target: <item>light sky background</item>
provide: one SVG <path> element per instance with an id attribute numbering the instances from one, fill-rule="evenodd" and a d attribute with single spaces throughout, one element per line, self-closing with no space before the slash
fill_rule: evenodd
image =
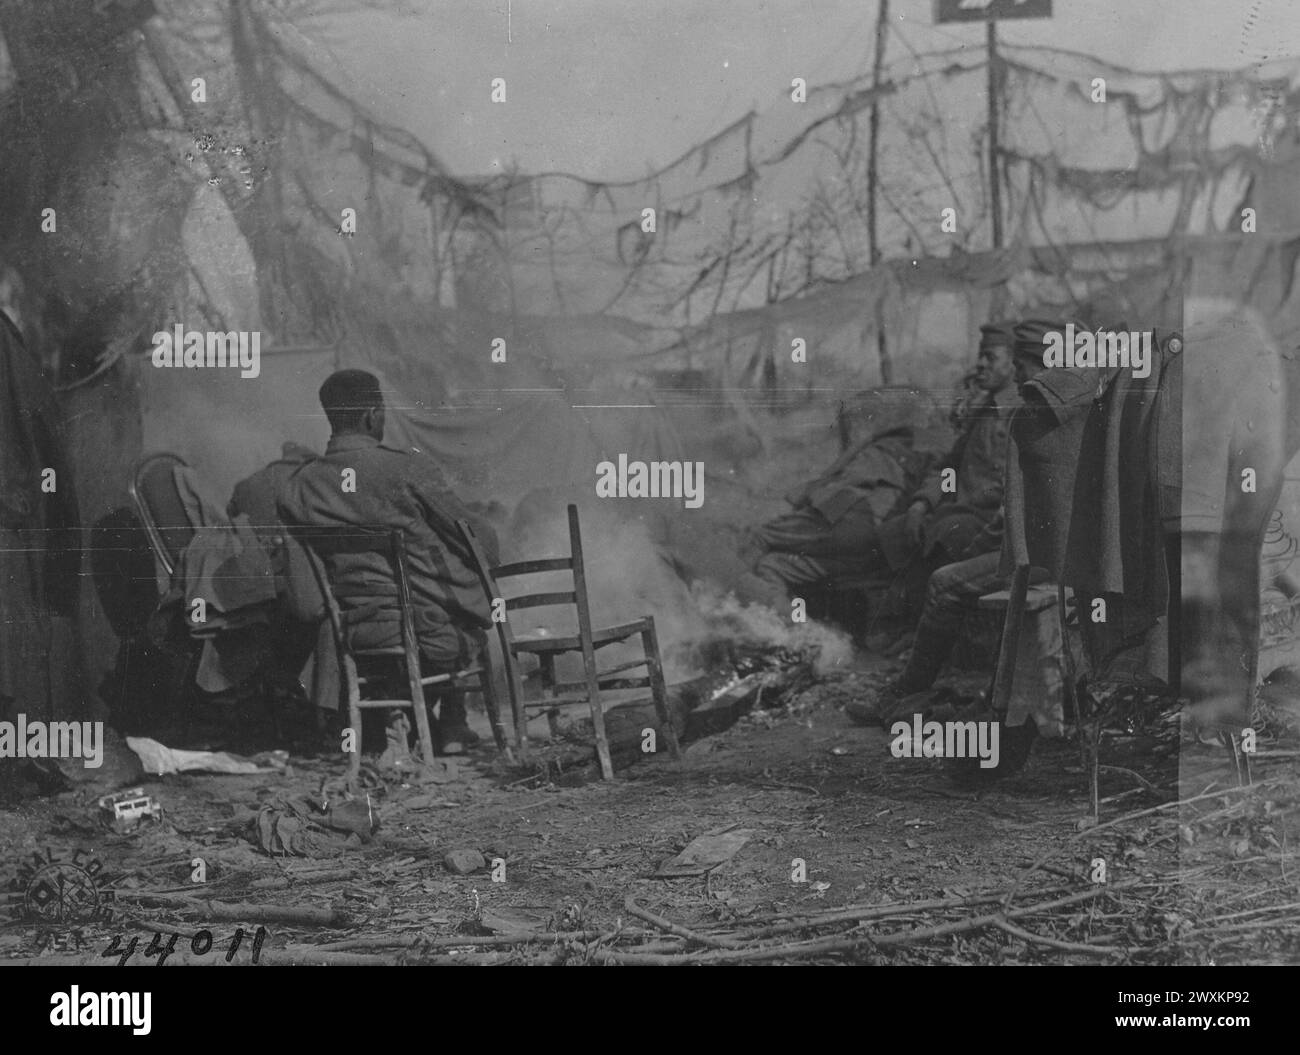
<path id="1" fill-rule="evenodd" d="M 524 172 L 564 171 L 595 180 L 635 179 L 663 165 L 752 109 L 762 111 L 789 101 L 790 80 L 800 75 L 812 86 L 854 78 L 870 71 L 878 3 L 869 0 L 508 0 L 461 0 L 406 0 L 402 14 L 374 10 L 301 24 L 317 61 L 340 64 L 355 92 L 382 117 L 414 132 L 458 175 L 485 175 L 515 161 Z M 1243 67 L 1300 54 L 1300 0 L 1055 0 L 1051 20 L 1001 21 L 998 36 L 1009 45 L 1044 45 L 1069 49 L 1142 71 Z M 984 50 L 984 24 L 932 25 L 932 0 L 892 0 L 888 64 L 899 74 L 911 69 L 911 53 L 961 47 Z M 507 79 L 507 103 L 490 103 L 490 82 L 495 76 Z"/>

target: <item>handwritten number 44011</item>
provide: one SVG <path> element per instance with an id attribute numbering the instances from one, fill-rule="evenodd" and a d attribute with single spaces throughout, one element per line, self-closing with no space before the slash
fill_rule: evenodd
<path id="1" fill-rule="evenodd" d="M 170 933 L 170 939 L 164 947 L 162 943 L 163 933 L 155 932 L 150 943 L 144 950 L 144 957 L 158 956 L 156 966 L 161 966 L 174 951 L 179 935 L 175 933 Z M 121 945 L 123 934 L 113 937 L 110 947 L 101 953 L 101 958 L 119 957 L 117 966 L 124 966 L 137 949 L 139 937 L 132 937 L 124 949 Z M 190 945 L 192 953 L 197 956 L 206 955 L 213 947 L 213 937 L 211 932 L 204 928 L 191 937 Z M 252 945 L 252 961 L 255 965 L 259 960 L 261 948 L 266 936 L 266 927 L 259 927 L 255 933 Z M 227 963 L 232 961 L 245 936 L 245 929 L 238 928 L 231 940 L 225 958 Z"/>

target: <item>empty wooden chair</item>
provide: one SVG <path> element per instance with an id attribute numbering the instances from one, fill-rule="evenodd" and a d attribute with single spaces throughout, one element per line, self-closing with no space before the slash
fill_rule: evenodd
<path id="1" fill-rule="evenodd" d="M 521 753 L 526 752 L 528 711 L 547 711 L 561 704 L 586 703 L 590 708 L 600 766 L 604 779 L 613 779 L 613 769 L 605 727 L 601 691 L 648 688 L 672 758 L 681 757 L 669 710 L 662 665 L 653 616 L 647 615 L 630 622 L 598 629 L 592 625 L 577 506 L 568 505 L 570 556 L 524 561 L 490 567 L 468 522 L 457 522 L 476 560 L 481 580 L 495 612 L 504 610 L 505 618 L 496 621 L 515 724 L 516 743 Z M 549 606 L 574 606 L 578 633 L 566 635 L 525 635 L 517 633 L 508 614 L 524 609 Z M 571 590 L 525 593 L 506 598 L 499 586 L 501 580 L 550 572 L 568 572 L 571 576 Z M 599 670 L 595 655 L 600 649 L 639 637 L 643 656 Z M 583 681 L 562 682 L 557 679 L 556 660 L 569 652 L 582 656 Z M 525 698 L 523 680 L 540 680 L 540 693 L 534 698 Z M 524 654 L 536 657 L 538 667 L 522 671 L 519 661 Z M 628 677 L 627 672 L 644 667 L 646 673 Z"/>
<path id="2" fill-rule="evenodd" d="M 425 761 L 431 762 L 434 754 L 424 697 L 424 687 L 437 686 L 481 692 L 498 748 L 510 758 L 510 748 L 500 717 L 486 648 L 476 662 L 461 671 L 426 676 L 422 675 L 404 540 L 400 529 L 341 525 L 326 527 L 294 527 L 289 530 L 303 545 L 323 595 L 346 694 L 349 724 L 357 737 L 349 759 L 349 772 L 354 778 L 359 771 L 361 747 L 361 717 L 364 710 L 402 708 L 411 709 Z M 344 553 L 381 553 L 390 562 L 400 613 L 402 645 L 386 648 L 353 649 L 348 642 L 348 629 L 356 614 L 338 604 L 329 571 L 331 557 Z M 386 682 L 382 672 L 374 670 L 374 659 L 398 660 L 404 671 L 405 695 L 396 696 L 374 696 L 367 693 Z M 360 672 L 358 661 L 369 667 Z"/>

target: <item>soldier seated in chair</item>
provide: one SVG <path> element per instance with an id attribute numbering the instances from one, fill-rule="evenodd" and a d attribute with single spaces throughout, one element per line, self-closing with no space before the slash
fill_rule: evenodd
<path id="1" fill-rule="evenodd" d="M 491 626 L 490 607 L 455 522 L 468 519 L 492 561 L 497 557 L 497 538 L 491 526 L 469 511 L 449 489 L 438 466 L 429 457 L 383 445 L 385 409 L 377 377 L 363 370 L 342 370 L 325 379 L 319 397 L 333 432 L 323 455 L 301 465 L 285 482 L 276 501 L 285 523 L 308 526 L 350 525 L 401 529 L 405 543 L 417 639 L 425 673 L 449 673 L 471 666 L 486 644 L 485 630 Z M 337 601 L 349 618 L 350 647 L 361 649 L 395 647 L 401 644 L 400 608 L 393 573 L 381 553 L 337 553 L 325 559 Z M 442 754 L 457 754 L 477 739 L 467 728 L 463 693 L 444 691 L 435 736 Z"/>

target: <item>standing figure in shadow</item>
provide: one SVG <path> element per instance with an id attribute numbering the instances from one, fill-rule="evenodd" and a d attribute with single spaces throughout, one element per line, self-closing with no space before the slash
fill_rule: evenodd
<path id="1" fill-rule="evenodd" d="M 72 659 L 72 621 L 76 612 L 82 551 L 79 516 L 71 470 L 63 452 L 61 416 L 53 390 L 13 322 L 0 311 L 0 721 L 14 721 L 21 712 L 29 721 L 73 718 L 71 710 L 80 704 L 69 680 L 77 665 Z"/>

